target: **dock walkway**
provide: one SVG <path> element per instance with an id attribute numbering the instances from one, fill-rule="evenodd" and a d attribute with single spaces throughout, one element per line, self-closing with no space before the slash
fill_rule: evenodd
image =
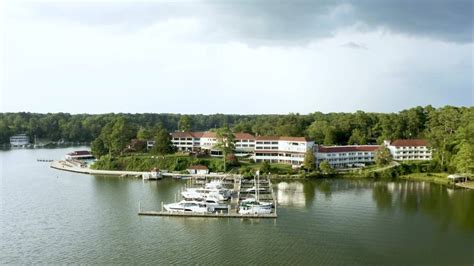
<path id="1" fill-rule="evenodd" d="M 194 217 L 217 218 L 277 218 L 277 213 L 263 214 L 241 214 L 233 212 L 229 213 L 192 213 L 178 212 L 156 211 L 140 211 L 137 215 L 144 216 L 161 216 L 184 217 Z"/>

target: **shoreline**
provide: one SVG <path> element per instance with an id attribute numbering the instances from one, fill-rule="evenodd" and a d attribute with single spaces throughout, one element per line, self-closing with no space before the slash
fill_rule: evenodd
<path id="1" fill-rule="evenodd" d="M 61 160 L 51 162 L 50 167 L 57 170 L 83 174 L 113 176 L 142 178 L 143 174 L 147 174 L 150 172 L 140 171 L 105 170 L 92 169 L 85 167 L 77 166 L 72 163 Z M 416 181 L 421 181 L 444 185 L 444 186 L 468 189 L 474 189 L 474 181 L 467 182 L 467 184 L 451 183 L 447 178 L 448 173 L 413 173 L 409 174 L 391 178 L 393 179 Z M 362 179 L 375 181 L 384 180 L 391 180 L 387 178 L 382 178 L 374 179 L 367 176 L 356 173 L 349 174 L 345 172 L 344 174 L 322 175 L 324 174 L 310 175 L 309 176 L 300 174 L 298 175 L 269 175 L 268 178 L 276 180 L 303 180 L 327 178 L 358 179 Z M 235 176 L 235 174 L 209 174 L 205 175 L 193 174 L 169 173 L 162 173 L 163 177 L 185 176 L 194 178 L 203 177 L 224 177 Z"/>

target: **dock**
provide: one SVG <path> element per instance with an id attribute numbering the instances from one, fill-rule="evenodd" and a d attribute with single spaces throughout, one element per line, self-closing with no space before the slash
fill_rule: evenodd
<path id="1" fill-rule="evenodd" d="M 144 216 L 159 216 L 182 217 L 189 217 L 222 218 L 277 218 L 277 213 L 263 214 L 241 214 L 233 212 L 229 213 L 194 213 L 178 212 L 156 211 L 140 211 L 137 215 Z"/>
<path id="2" fill-rule="evenodd" d="M 270 179 L 265 178 L 259 181 L 258 187 L 261 188 L 259 199 L 263 202 L 271 202 L 273 205 L 272 212 L 268 214 L 244 214 L 238 213 L 240 199 L 241 200 L 252 197 L 254 193 L 246 191 L 242 193 L 242 189 L 248 189 L 255 185 L 255 181 L 241 178 L 241 176 L 236 176 L 228 177 L 220 179 L 223 181 L 223 185 L 228 188 L 232 188 L 234 191 L 231 197 L 227 202 L 229 204 L 224 204 L 217 208 L 215 212 L 209 213 L 179 212 L 175 212 L 165 211 L 163 207 L 164 203 L 161 203 L 161 211 L 142 211 L 140 201 L 139 204 L 138 216 L 158 216 L 181 217 L 221 218 L 250 218 L 254 219 L 265 218 L 277 218 L 277 202 L 275 197 Z M 208 177 L 198 177 L 190 181 L 195 185 L 203 184 L 208 181 Z M 178 197 L 175 197 L 175 201 L 178 201 Z"/>

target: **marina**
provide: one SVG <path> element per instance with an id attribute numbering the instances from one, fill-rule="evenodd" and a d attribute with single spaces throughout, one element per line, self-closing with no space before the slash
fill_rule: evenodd
<path id="1" fill-rule="evenodd" d="M 139 202 L 139 208 L 138 215 L 145 216 L 195 217 L 220 218 L 277 218 L 277 201 L 274 195 L 272 185 L 270 180 L 266 178 L 260 179 L 245 179 L 240 176 L 235 176 L 218 179 L 214 179 L 205 177 L 199 177 L 190 180 L 190 187 L 185 187 L 180 194 L 182 200 L 176 203 L 168 204 L 161 203 L 161 211 L 143 211 Z M 200 191 L 204 188 L 209 188 L 209 185 L 219 187 L 225 190 L 231 191 L 230 197 L 219 201 L 219 203 L 213 201 L 211 205 L 208 204 L 210 199 L 214 199 L 217 197 L 212 194 L 204 194 L 198 201 L 194 198 L 187 199 L 183 196 L 190 195 L 185 192 L 194 191 Z M 181 205 L 185 206 L 187 203 L 190 207 L 180 207 Z M 256 185 L 258 189 L 252 189 Z M 175 196 L 176 202 L 179 196 Z M 204 206 L 195 206 L 199 204 Z M 244 193 L 241 192 L 244 188 Z"/>

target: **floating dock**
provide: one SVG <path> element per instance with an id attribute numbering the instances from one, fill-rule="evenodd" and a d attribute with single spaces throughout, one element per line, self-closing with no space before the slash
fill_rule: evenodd
<path id="1" fill-rule="evenodd" d="M 156 211 L 140 211 L 137 215 L 144 216 L 160 216 L 183 217 L 194 217 L 217 218 L 277 218 L 277 213 L 263 214 L 242 214 L 236 213 L 230 212 L 232 213 L 194 213 L 178 212 Z"/>
<path id="2" fill-rule="evenodd" d="M 259 200 L 273 203 L 272 213 L 266 214 L 241 214 L 237 212 L 240 200 L 241 200 L 251 197 L 255 193 L 247 192 L 242 193 L 242 189 L 247 189 L 256 184 L 255 182 L 247 179 L 243 182 L 243 179 L 239 176 L 234 177 L 227 177 L 222 179 L 224 186 L 228 188 L 233 188 L 234 191 L 225 208 L 220 208 L 216 211 L 211 213 L 178 212 L 165 211 L 163 208 L 163 201 L 161 205 L 161 211 L 142 211 L 140 203 L 139 204 L 139 208 L 138 215 L 143 216 L 158 216 L 181 217 L 221 218 L 250 218 L 254 219 L 265 218 L 277 218 L 277 202 L 273 190 L 271 182 L 269 179 L 260 180 L 258 187 L 263 190 L 259 194 Z M 197 184 L 201 184 L 201 181 L 208 181 L 208 178 L 200 177 L 190 181 L 192 183 Z M 178 201 L 177 197 L 174 201 Z"/>

